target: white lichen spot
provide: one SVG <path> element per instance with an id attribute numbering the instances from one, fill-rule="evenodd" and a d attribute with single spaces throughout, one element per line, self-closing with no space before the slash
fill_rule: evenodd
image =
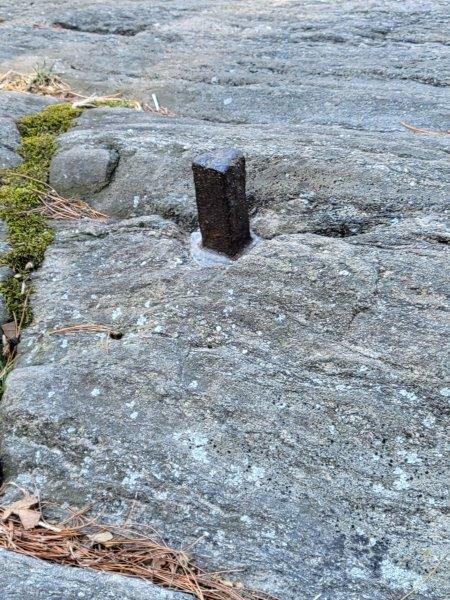
<path id="1" fill-rule="evenodd" d="M 81 318 L 81 314 L 79 310 L 75 310 L 74 312 L 73 310 L 72 317 L 73 319 L 77 319 Z"/>
<path id="2" fill-rule="evenodd" d="M 423 419 L 422 423 L 425 427 L 430 428 L 434 426 L 436 421 L 436 419 L 433 415 L 429 415 L 424 419 Z"/>
<path id="3" fill-rule="evenodd" d="M 189 387 L 190 389 L 194 390 L 198 388 L 198 381 L 194 380 L 190 382 Z"/>
<path id="4" fill-rule="evenodd" d="M 409 392 L 409 391 L 405 389 L 401 389 L 399 392 L 400 395 L 409 399 L 410 400 L 417 400 L 417 397 L 414 392 Z"/>
<path id="5" fill-rule="evenodd" d="M 204 434 L 200 433 L 195 433 L 190 436 L 189 440 L 191 448 L 191 453 L 194 460 L 205 463 L 209 463 L 209 458 L 207 453 L 205 449 L 208 443 L 208 438 Z"/>
<path id="6" fill-rule="evenodd" d="M 117 307 L 113 312 L 111 317 L 113 321 L 120 317 L 122 315 L 122 311 L 121 307 Z"/>
<path id="7" fill-rule="evenodd" d="M 255 487 L 260 487 L 262 481 L 265 477 L 265 470 L 264 468 L 253 465 L 251 468 L 248 478 L 248 481 L 255 483 Z"/>
<path id="8" fill-rule="evenodd" d="M 151 302 L 151 300 L 147 300 L 144 305 L 145 308 L 150 308 Z"/>
<path id="9" fill-rule="evenodd" d="M 49 391 L 47 395 L 48 395 L 48 398 L 51 398 L 55 396 L 55 392 L 53 391 Z"/>
<path id="10" fill-rule="evenodd" d="M 240 517 L 240 521 L 247 525 L 251 526 L 253 522 L 252 520 L 249 516 L 245 515 L 243 515 Z"/>
<path id="11" fill-rule="evenodd" d="M 141 315 L 136 322 L 137 326 L 142 326 L 146 324 L 148 319 L 147 318 L 145 315 Z"/>
<path id="12" fill-rule="evenodd" d="M 131 473 L 125 477 L 123 479 L 121 483 L 125 486 L 131 488 L 135 486 L 138 481 L 141 477 L 141 474 L 137 472 L 133 472 L 135 473 Z"/>
<path id="13" fill-rule="evenodd" d="M 63 339 L 60 345 L 62 349 L 63 348 L 67 348 L 68 344 L 68 340 L 67 339 Z"/>
<path id="14" fill-rule="evenodd" d="M 286 315 L 281 313 L 281 314 L 278 315 L 276 319 L 278 321 L 276 322 L 283 323 L 285 321 L 286 317 Z"/>
<path id="15" fill-rule="evenodd" d="M 222 530 L 217 530 L 217 531 L 214 536 L 214 538 L 217 542 L 221 543 L 224 542 L 226 535 L 225 537 L 225 532 Z"/>
<path id="16" fill-rule="evenodd" d="M 404 450 L 400 450 L 396 453 L 400 456 L 409 464 L 417 464 L 422 462 L 422 460 L 418 455 L 416 452 L 409 452 Z"/>
<path id="17" fill-rule="evenodd" d="M 394 471 L 394 472 L 398 477 L 399 478 L 395 480 L 393 484 L 394 488 L 395 488 L 400 491 L 408 489 L 410 487 L 407 479 L 408 477 L 407 473 L 402 469 L 398 466 Z"/>
<path id="18" fill-rule="evenodd" d="M 137 208 L 139 205 L 140 201 L 140 197 L 139 195 L 135 195 L 133 198 L 133 208 Z"/>
<path id="19" fill-rule="evenodd" d="M 134 411 L 136 412 L 131 413 L 130 415 L 130 419 L 135 420 L 137 418 L 138 414 L 138 412 Z"/>
<path id="20" fill-rule="evenodd" d="M 230 105 L 233 101 L 234 100 L 230 97 L 228 97 L 223 100 L 223 103 L 225 106 Z"/>
<path id="21" fill-rule="evenodd" d="M 350 574 L 352 578 L 362 579 L 366 579 L 371 576 L 370 575 L 368 571 L 362 568 L 355 566 L 354 566 L 349 569 L 349 574 Z"/>
<path id="22" fill-rule="evenodd" d="M 441 388 L 439 392 L 441 396 L 446 397 L 450 397 L 450 388 L 444 387 L 442 388 Z"/>
<path id="23" fill-rule="evenodd" d="M 91 396 L 94 397 L 98 397 L 101 393 L 100 389 L 98 388 L 93 388 L 91 392 Z"/>
<path id="24" fill-rule="evenodd" d="M 160 325 L 158 325 L 153 328 L 153 332 L 158 333 L 160 333 L 164 331 L 164 328 Z"/>
<path id="25" fill-rule="evenodd" d="M 424 590 L 423 586 L 419 582 L 421 579 L 420 575 L 410 570 L 404 569 L 393 563 L 387 559 L 384 559 L 381 564 L 381 570 L 382 576 L 395 586 L 404 589 L 409 589 L 413 587 L 419 591 Z"/>
<path id="26" fill-rule="evenodd" d="M 372 488 L 374 492 L 375 493 L 379 495 L 389 495 L 389 493 L 387 489 L 381 484 L 377 483 L 378 484 L 374 484 Z"/>

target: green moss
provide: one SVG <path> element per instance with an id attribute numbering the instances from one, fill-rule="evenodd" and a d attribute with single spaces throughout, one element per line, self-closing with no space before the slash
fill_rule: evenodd
<path id="1" fill-rule="evenodd" d="M 11 277 L 5 282 L 0 284 L 0 292 L 4 299 L 6 309 L 11 316 L 15 316 L 18 321 L 22 320 L 22 325 L 25 327 L 31 323 L 33 316 L 29 304 L 24 305 L 24 295 L 22 292 L 22 280 L 16 279 L 15 277 Z"/>
<path id="2" fill-rule="evenodd" d="M 124 108 L 135 108 L 136 103 L 131 100 L 117 98 L 117 99 L 98 100 L 94 100 L 92 104 L 96 107 Z"/>
<path id="3" fill-rule="evenodd" d="M 70 104 L 57 104 L 49 106 L 40 112 L 32 115 L 21 118 L 18 122 L 18 127 L 22 138 L 29 138 L 37 135 L 48 134 L 58 135 L 66 132 L 72 124 L 74 118 L 80 115 L 82 111 L 79 109 L 74 109 Z"/>
<path id="4" fill-rule="evenodd" d="M 25 310 L 25 324 L 29 324 L 32 318 L 30 309 L 24 306 L 26 296 L 22 289 L 22 281 L 26 281 L 31 263 L 33 268 L 37 268 L 43 260 L 46 249 L 53 239 L 53 232 L 44 217 L 31 211 L 42 204 L 37 191 L 42 191 L 47 181 L 51 159 L 56 149 L 56 137 L 68 130 L 74 119 L 82 112 L 66 104 L 50 105 L 39 113 L 22 118 L 17 123 L 22 138 L 19 153 L 25 161 L 15 169 L 0 173 L 0 217 L 6 222 L 8 230 L 8 242 L 11 248 L 10 252 L 1 259 L 1 263 L 10 266 L 15 274 L 23 275 L 19 280 L 13 276 L 0 287 L 9 314 L 19 319 Z"/>

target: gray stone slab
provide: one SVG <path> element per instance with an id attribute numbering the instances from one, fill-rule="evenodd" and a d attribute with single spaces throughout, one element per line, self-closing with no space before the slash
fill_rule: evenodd
<path id="1" fill-rule="evenodd" d="M 426 600 L 445 598 L 448 583 L 443 571 L 421 584 L 421 579 L 443 555 L 447 537 L 445 513 L 448 472 L 444 461 L 445 413 L 449 395 L 447 342 L 448 246 L 441 242 L 446 231 L 439 218 L 404 221 L 398 236 L 387 227 L 345 240 L 307 234 L 286 235 L 263 241 L 233 264 L 202 268 L 190 259 L 187 235 L 156 216 L 109 225 L 89 225 L 61 231 L 36 278 L 35 325 L 24 334 L 19 364 L 9 378 L 2 406 L 2 454 L 6 476 L 24 485 L 37 485 L 45 497 L 75 505 L 98 502 L 116 519 L 124 518 L 135 499 L 138 518 L 156 527 L 173 544 L 187 544 L 205 534 L 195 549 L 207 569 L 247 567 L 241 577 L 245 582 L 290 600 L 322 594 L 326 599 L 382 599 L 418 587 L 417 597 Z M 76 323 L 103 323 L 125 333 L 121 340 L 106 340 L 94 335 L 51 336 L 48 331 Z"/>
<path id="2" fill-rule="evenodd" d="M 260 236 L 271 237 L 285 233 L 312 232 L 339 237 L 362 232 L 380 224 L 391 224 L 406 218 L 448 211 L 448 189 L 450 177 L 448 166 L 448 139 L 444 137 L 419 137 L 400 127 L 396 133 L 348 132 L 336 127 L 327 128 L 300 125 L 278 126 L 256 125 L 239 127 L 184 118 L 164 118 L 130 110 L 95 109 L 84 113 L 72 130 L 59 139 L 60 154 L 82 146 L 97 149 L 107 147 L 114 148 L 121 157 L 112 182 L 99 193 L 84 196 L 96 208 L 112 216 L 125 217 L 156 212 L 193 229 L 197 220 L 191 164 L 197 154 L 232 145 L 239 147 L 245 153 L 247 168 L 247 191 L 250 204 L 257 213 L 252 225 Z M 64 172 L 60 176 L 69 178 L 70 172 Z M 72 185 L 78 185 L 76 176 Z"/>
<path id="3" fill-rule="evenodd" d="M 402 126 L 402 121 L 430 130 L 446 131 L 449 48 L 446 37 L 447 1 L 322 2 L 176 0 L 150 3 L 82 0 L 70 10 L 55 0 L 21 3 L 5 0 L 1 6 L 0 69 L 28 70 L 43 60 L 85 94 L 117 92 L 152 103 L 152 93 L 176 115 L 168 118 L 129 111 L 96 110 L 84 113 L 75 129 L 59 140 L 59 154 L 80 147 L 115 149 L 120 163 L 108 187 L 85 195 L 94 206 L 124 222 L 62 227 L 35 281 L 35 324 L 24 336 L 17 368 L 10 376 L 1 409 L 2 460 L 6 477 L 34 488 L 53 501 L 82 506 L 96 500 L 114 520 L 124 517 L 135 502 L 137 519 L 153 525 L 174 545 L 199 540 L 194 549 L 206 569 L 243 568 L 240 579 L 288 600 L 384 600 L 414 592 L 418 600 L 440 600 L 450 595 L 444 562 L 430 578 L 426 577 L 446 554 L 448 470 L 445 460 L 446 422 L 450 384 L 448 370 L 448 135 L 416 135 Z M 224 146 L 240 147 L 246 155 L 252 227 L 263 240 L 237 261 L 205 268 L 191 258 L 188 232 L 197 226 L 190 166 L 193 156 Z M 51 329 L 80 322 L 105 323 L 125 333 L 121 341 L 80 334 L 68 337 L 49 335 Z M 22 109 L 11 112 L 0 93 L 0 115 L 14 120 Z"/>
<path id="4" fill-rule="evenodd" d="M 2 5 L 0 65 L 25 70 L 45 61 L 85 93 L 122 90 L 151 102 L 151 93 L 157 93 L 160 103 L 178 114 L 237 123 L 303 123 L 339 126 L 351 132 L 356 129 L 393 130 L 405 119 L 424 127 L 442 129 L 447 117 L 446 85 L 449 81 L 449 47 L 446 40 L 447 0 L 396 2 L 381 0 L 362 5 L 358 0 L 289 2 L 228 0 L 220 3 L 209 0 L 165 0 L 149 3 L 132 1 L 80 1 L 75 8 L 63 8 L 54 0 L 40 0 L 25 6 L 12 0 L 5 0 Z"/>
<path id="5" fill-rule="evenodd" d="M 192 597 L 174 592 L 163 590 L 149 583 L 130 578 L 125 578 L 118 575 L 102 573 L 89 570 L 56 565 L 36 559 L 0 549 L 0 591 L 2 600 L 78 600 L 82 599 L 91 600 L 187 600 Z"/>
<path id="6" fill-rule="evenodd" d="M 17 119 L 28 114 L 42 110 L 46 106 L 56 102 L 55 98 L 50 98 L 25 94 L 5 92 L 0 92 L 0 169 L 7 168 L 13 168 L 19 165 L 23 161 L 16 151 L 20 142 L 20 138 L 18 130 L 15 123 Z"/>
<path id="7" fill-rule="evenodd" d="M 52 161 L 49 177 L 50 184 L 61 193 L 73 197 L 89 196 L 99 191 L 108 185 L 118 162 L 118 155 L 115 150 L 103 147 L 91 148 L 87 146 L 78 146 L 57 154 Z"/>

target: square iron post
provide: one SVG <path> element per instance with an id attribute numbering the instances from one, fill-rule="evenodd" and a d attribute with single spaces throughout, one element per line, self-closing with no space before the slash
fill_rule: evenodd
<path id="1" fill-rule="evenodd" d="M 251 240 L 248 210 L 245 191 L 246 176 L 244 155 L 239 150 L 228 148 L 212 153 L 203 154 L 195 158 L 192 166 L 193 170 L 199 221 L 199 225 L 202 237 L 202 243 L 205 248 L 233 257 L 240 253 Z"/>

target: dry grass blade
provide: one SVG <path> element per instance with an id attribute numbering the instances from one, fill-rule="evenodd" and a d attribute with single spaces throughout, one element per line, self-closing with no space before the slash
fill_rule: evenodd
<path id="1" fill-rule="evenodd" d="M 0 75 L 0 90 L 43 95 L 52 96 L 70 103 L 76 108 L 94 108 L 104 106 L 113 106 L 130 108 L 139 111 L 151 112 L 163 116 L 174 116 L 167 108 L 158 105 L 156 109 L 148 104 L 133 100 L 122 99 L 122 94 L 119 92 L 115 94 L 99 96 L 95 95 L 85 96 L 74 91 L 69 84 L 65 82 L 57 75 L 52 73 L 52 69 L 43 64 L 35 67 L 32 73 L 25 74 L 12 70 Z"/>
<path id="2" fill-rule="evenodd" d="M 424 135 L 443 136 L 450 135 L 450 130 L 446 130 L 438 131 L 419 128 L 405 122 L 401 122 L 401 125 L 408 129 L 409 130 L 415 133 Z"/>
<path id="3" fill-rule="evenodd" d="M 70 565 L 144 579 L 160 586 L 190 593 L 199 600 L 278 600 L 272 596 L 244 589 L 242 585 L 222 580 L 215 574 L 205 572 L 196 565 L 185 551 L 170 548 L 156 537 L 144 535 L 137 528 L 101 525 L 95 520 L 90 522 L 83 512 L 74 513 L 73 518 L 53 525 L 42 520 L 33 528 L 26 530 L 19 518 L 11 511 L 10 506 L 0 506 L 0 547 L 12 550 L 19 553 L 65 565 Z"/>
<path id="4" fill-rule="evenodd" d="M 62 334 L 83 332 L 94 333 L 108 333 L 108 334 L 112 331 L 110 327 L 104 325 L 96 324 L 81 324 L 79 325 L 75 325 L 50 331 L 49 334 Z"/>
<path id="5" fill-rule="evenodd" d="M 51 73 L 51 69 L 47 69 L 45 66 L 35 68 L 31 74 L 25 74 L 12 70 L 9 71 L 0 76 L 0 90 L 52 96 L 65 99 L 70 96 L 71 90 L 70 86 L 66 83 L 62 81 L 60 77 Z"/>

